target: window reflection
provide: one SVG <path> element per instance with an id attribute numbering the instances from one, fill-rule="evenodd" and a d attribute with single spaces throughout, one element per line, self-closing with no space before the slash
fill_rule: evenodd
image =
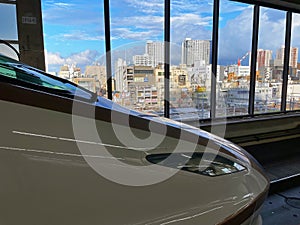
<path id="1" fill-rule="evenodd" d="M 15 41 L 15 43 L 18 39 L 17 27 L 16 10 L 16 5 L 12 4 L 8 4 L 0 3 L 0 28 L 1 26 L 0 40 L 2 40 L 12 45 L 17 51 L 19 50 L 19 46 L 17 44 L 12 44 L 11 41 Z M 14 50 L 5 44 L 4 43 L 0 43 L 0 53 L 4 55 L 8 56 L 14 59 L 18 60 L 18 56 L 14 51 Z"/>
<path id="2" fill-rule="evenodd" d="M 171 108 L 170 113 L 170 117 L 183 122 L 194 121 L 201 119 L 206 119 L 210 117 L 210 94 L 211 80 L 210 76 L 211 72 L 211 52 L 212 30 L 212 23 L 213 1 L 209 0 L 199 0 L 197 1 L 192 1 L 188 3 L 183 1 L 171 1 L 171 53 L 170 82 L 170 102 Z"/>
<path id="3" fill-rule="evenodd" d="M 256 72 L 255 101 L 255 113 L 260 113 L 275 112 L 280 110 L 281 100 L 282 81 L 284 57 L 285 29 L 286 19 L 286 12 L 278 10 L 262 7 L 260 13 L 260 21 L 258 45 L 257 55 Z"/>
<path id="4" fill-rule="evenodd" d="M 298 61 L 300 42 L 300 15 L 294 13 L 292 19 L 292 29 L 290 57 L 289 68 L 289 75 L 287 91 L 286 108 L 286 110 L 299 110 L 300 108 L 300 70 L 299 72 L 300 66 L 298 62 Z"/>
<path id="5" fill-rule="evenodd" d="M 0 39 L 5 40 L 16 40 L 18 39 L 17 28 L 16 9 L 16 6 L 13 4 L 6 4 L 0 3 L 0 22 L 1 32 Z"/>
<path id="6" fill-rule="evenodd" d="M 113 101 L 130 108 L 138 110 L 152 112 L 163 115 L 164 105 L 164 76 L 165 72 L 164 63 L 164 0 L 145 1 L 113 0 L 110 3 L 112 57 L 113 83 Z M 172 119 L 184 121 L 210 118 L 210 105 L 212 68 L 211 63 L 213 6 L 215 0 L 196 0 L 194 1 L 171 1 L 171 33 L 170 98 L 170 115 Z M 216 117 L 247 115 L 249 103 L 250 66 L 253 17 L 253 5 L 227 0 L 220 0 L 219 38 L 217 70 L 216 105 Z M 255 96 L 255 114 L 280 111 L 282 91 L 282 77 L 284 53 L 285 18 L 286 12 L 268 8 L 260 7 L 259 40 L 257 52 Z M 70 79 L 91 89 L 96 90 L 99 95 L 106 96 L 106 77 L 105 56 L 101 57 L 97 56 L 94 64 L 86 67 L 84 75 L 76 65 L 72 68 L 61 65 L 59 76 Z M 299 19 L 298 14 L 294 14 L 293 19 L 292 46 L 290 55 L 289 72 L 289 80 L 287 96 L 287 110 L 299 109 L 300 92 L 298 88 L 299 84 L 298 64 L 298 29 Z M 64 42 L 59 40 L 55 43 L 62 48 L 73 48 L 75 42 L 81 43 L 75 38 L 92 39 L 86 35 L 88 31 L 76 32 L 83 28 L 76 28 L 74 41 L 70 35 L 64 36 L 73 41 L 67 47 Z M 45 21 L 48 27 L 52 26 L 57 33 L 59 25 L 56 20 L 52 22 L 49 18 Z M 46 38 L 56 36 L 45 28 Z M 71 62 L 66 59 L 59 57 L 59 62 Z M 44 15 L 50 15 L 52 11 L 48 9 Z M 101 36 L 92 34 L 98 41 Z M 102 14 L 97 23 L 103 20 Z"/>
<path id="7" fill-rule="evenodd" d="M 225 0 L 221 0 L 219 28 L 219 53 L 217 79 L 217 93 L 216 116 L 219 117 L 244 115 L 248 113 L 249 95 L 250 71 L 250 56 L 252 35 L 253 7 L 254 6 Z"/>
<path id="8" fill-rule="evenodd" d="M 43 29 L 44 36 L 46 69 L 47 72 L 83 86 L 93 92 L 95 92 L 99 95 L 105 96 L 106 92 L 106 70 L 105 61 L 99 59 L 105 50 L 104 31 L 103 0 L 97 1 L 89 1 L 88 4 L 84 1 L 73 1 L 65 2 L 42 0 L 42 7 Z"/>
<path id="9" fill-rule="evenodd" d="M 14 60 L 19 60 L 18 56 L 14 50 L 8 46 L 4 44 L 1 44 L 0 42 L 0 53 L 11 58 L 16 59 Z M 13 44 L 12 43 L 12 48 L 13 46 L 16 50 L 17 51 L 19 52 L 19 45 Z"/>
<path id="10" fill-rule="evenodd" d="M 112 51 L 112 59 L 113 75 L 115 82 L 115 86 L 113 94 L 113 101 L 129 108 L 142 111 L 159 113 L 163 111 L 164 106 L 163 102 L 164 98 L 164 69 L 163 65 L 164 61 L 164 44 L 163 40 L 164 12 L 164 0 L 157 0 L 149 2 L 143 1 L 112 0 L 110 5 L 111 9 L 111 29 Z M 125 4 L 128 10 L 122 10 Z"/>

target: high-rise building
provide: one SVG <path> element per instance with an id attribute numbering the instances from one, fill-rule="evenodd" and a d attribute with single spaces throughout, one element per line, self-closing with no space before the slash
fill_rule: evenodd
<path id="1" fill-rule="evenodd" d="M 153 65 L 154 67 L 160 64 L 163 64 L 164 62 L 164 42 L 159 42 L 147 41 L 146 46 L 146 53 L 149 57 L 153 59 Z"/>
<path id="2" fill-rule="evenodd" d="M 187 38 L 183 41 L 182 46 L 182 58 L 181 60 L 182 64 L 185 64 L 190 67 L 195 65 L 195 63 L 200 61 L 204 61 L 204 64 L 207 65 L 210 63 L 210 41 L 206 40 L 192 40 L 191 38 Z"/>
<path id="3" fill-rule="evenodd" d="M 276 55 L 276 59 L 280 61 L 283 66 L 284 60 L 284 54 L 285 46 L 281 46 L 278 50 L 277 48 Z"/>
<path id="4" fill-rule="evenodd" d="M 297 68 L 298 58 L 298 48 L 296 47 L 292 47 L 290 51 L 290 63 L 289 63 L 292 68 Z"/>
<path id="5" fill-rule="evenodd" d="M 106 89 L 107 78 L 106 73 L 106 68 L 105 66 L 95 65 L 87 65 L 85 71 L 85 77 L 88 78 L 93 78 L 95 81 L 95 85 L 97 93 L 102 94 L 99 92 L 101 92 Z"/>
<path id="6" fill-rule="evenodd" d="M 257 65 L 258 69 L 262 68 L 263 67 L 269 67 L 270 65 L 270 60 L 272 60 L 272 50 L 268 50 L 258 49 L 257 52 Z"/>
<path id="7" fill-rule="evenodd" d="M 146 54 L 142 55 L 134 55 L 133 58 L 134 65 L 139 66 L 154 66 L 154 64 L 153 57 L 148 55 L 149 54 Z"/>
<path id="8" fill-rule="evenodd" d="M 120 58 L 116 61 L 115 66 L 115 73 L 114 75 L 116 83 L 116 90 L 121 92 L 125 90 L 127 90 L 126 79 L 126 68 L 127 70 L 126 62 L 122 59 Z"/>
<path id="9" fill-rule="evenodd" d="M 291 47 L 290 50 L 290 57 L 289 66 L 291 66 L 293 68 L 297 68 L 298 54 L 298 48 L 296 47 Z M 278 49 L 276 55 L 276 59 L 280 60 L 283 66 L 284 60 L 284 56 L 285 46 L 280 46 L 282 47 Z"/>

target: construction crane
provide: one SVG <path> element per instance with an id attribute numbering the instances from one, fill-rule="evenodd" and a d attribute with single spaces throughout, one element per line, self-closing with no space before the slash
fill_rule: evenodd
<path id="1" fill-rule="evenodd" d="M 250 54 L 250 51 L 249 51 L 242 57 L 240 58 L 242 59 L 238 59 L 238 66 L 241 66 L 241 62 Z"/>

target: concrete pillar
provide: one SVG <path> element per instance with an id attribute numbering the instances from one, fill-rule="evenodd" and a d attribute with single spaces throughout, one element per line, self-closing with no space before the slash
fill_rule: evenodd
<path id="1" fill-rule="evenodd" d="M 45 62 L 44 47 L 43 32 L 42 21 L 41 4 L 41 0 L 16 0 L 17 15 L 18 31 L 18 36 L 20 56 L 20 61 L 21 61 L 27 64 L 45 71 Z"/>

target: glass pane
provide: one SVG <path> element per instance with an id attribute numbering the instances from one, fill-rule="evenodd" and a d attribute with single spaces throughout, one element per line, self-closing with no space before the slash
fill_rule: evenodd
<path id="1" fill-rule="evenodd" d="M 111 0 L 111 28 L 112 50 L 112 60 L 113 74 L 115 81 L 115 90 L 112 97 L 114 101 L 132 109 L 157 113 L 163 109 L 163 78 L 164 69 L 161 64 L 164 63 L 164 49 L 163 36 L 164 18 L 163 14 L 164 10 L 164 0 L 157 0 L 149 2 L 145 1 Z"/>
<path id="2" fill-rule="evenodd" d="M 170 116 L 172 119 L 179 120 L 183 122 L 199 121 L 199 119 L 210 118 L 210 93 L 211 81 L 210 77 L 211 65 L 211 50 L 213 11 L 213 0 L 197 0 L 195 1 L 171 1 L 171 57 L 170 80 Z"/>
<path id="3" fill-rule="evenodd" d="M 23 64 L 5 57 L 0 56 L 0 75 L 3 76 L 18 80 L 24 83 L 32 84 L 31 88 L 35 88 L 34 86 L 40 86 L 36 88 L 42 87 L 46 88 L 46 90 L 50 92 L 67 94 L 69 96 L 78 96 L 90 99 L 93 97 L 92 94 L 84 90 L 78 88 L 70 82 L 64 82 L 64 80 L 59 80 L 55 77 L 50 75 L 50 76 L 36 69 Z"/>
<path id="4" fill-rule="evenodd" d="M 292 21 L 292 29 L 291 44 L 289 70 L 289 78 L 287 92 L 287 97 L 286 102 L 287 100 L 286 110 L 299 110 L 300 108 L 300 74 L 299 72 L 300 66 L 298 62 L 299 51 L 300 43 L 300 15 L 298 14 L 293 14 Z"/>
<path id="5" fill-rule="evenodd" d="M 262 113 L 280 111 L 281 98 L 282 80 L 284 56 L 285 31 L 286 17 L 286 12 L 278 10 L 262 7 L 260 13 L 260 20 L 259 35 L 257 59 L 256 70 L 255 102 L 255 113 Z"/>
<path id="6" fill-rule="evenodd" d="M 106 75 L 105 62 L 101 61 L 101 56 L 105 53 L 104 34 L 103 0 L 95 0 L 87 2 L 78 0 L 65 2 L 48 0 L 42 0 L 43 25 L 44 33 L 44 38 L 46 53 L 47 72 L 51 73 L 79 84 L 100 95 L 105 94 L 106 84 Z"/>
<path id="7" fill-rule="evenodd" d="M 253 11 L 253 6 L 246 4 L 234 2 L 227 0 L 221 0 L 219 28 L 219 51 L 217 77 L 217 93 L 216 116 L 219 117 L 244 115 L 248 113 L 250 70 L 250 56 L 252 37 Z"/>
<path id="8" fill-rule="evenodd" d="M 17 31 L 16 6 L 12 4 L 4 4 L 0 3 L 0 39 L 5 40 L 17 40 L 18 38 Z"/>

